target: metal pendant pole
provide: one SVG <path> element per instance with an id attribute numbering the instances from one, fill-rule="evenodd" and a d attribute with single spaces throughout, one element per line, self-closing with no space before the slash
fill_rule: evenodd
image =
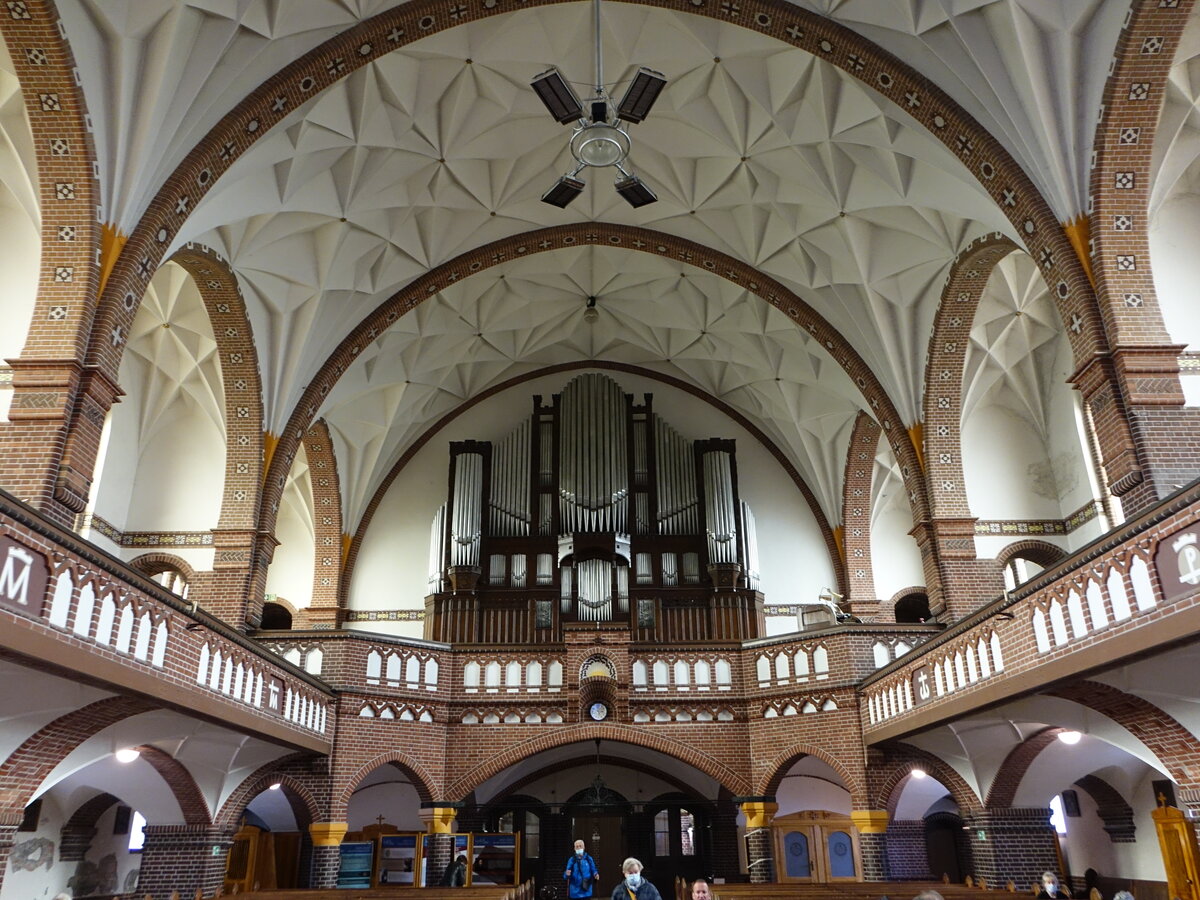
<path id="1" fill-rule="evenodd" d="M 595 88 L 597 97 L 603 96 L 603 69 L 601 47 L 601 25 L 600 0 L 594 0 L 593 4 L 594 16 L 595 65 Z"/>

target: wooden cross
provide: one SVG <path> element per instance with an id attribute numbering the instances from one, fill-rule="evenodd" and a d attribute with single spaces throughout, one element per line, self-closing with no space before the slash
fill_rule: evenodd
<path id="1" fill-rule="evenodd" d="M 385 820 L 385 815 L 384 817 L 382 814 L 378 816 L 376 820 L 379 825 L 383 824 Z"/>

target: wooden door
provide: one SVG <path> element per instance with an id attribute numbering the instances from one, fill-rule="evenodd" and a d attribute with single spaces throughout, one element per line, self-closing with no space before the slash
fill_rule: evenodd
<path id="1" fill-rule="evenodd" d="M 772 823 L 775 837 L 777 881 L 797 883 L 822 883 L 863 880 L 858 832 L 849 817 L 823 811 L 809 811 L 776 818 Z"/>
<path id="2" fill-rule="evenodd" d="M 1166 872 L 1169 896 L 1183 900 L 1200 900 L 1200 851 L 1197 847 L 1196 837 L 1191 825 L 1182 811 L 1173 807 L 1161 806 L 1152 811 Z"/>

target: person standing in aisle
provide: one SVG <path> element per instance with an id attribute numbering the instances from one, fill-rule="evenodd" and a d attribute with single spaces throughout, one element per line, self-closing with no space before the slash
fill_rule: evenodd
<path id="1" fill-rule="evenodd" d="M 564 874 L 564 878 L 568 883 L 568 893 L 570 900 L 581 900 L 592 897 L 594 883 L 599 880 L 599 873 L 595 862 L 586 851 L 584 840 L 576 840 L 572 857 L 568 861 Z"/>

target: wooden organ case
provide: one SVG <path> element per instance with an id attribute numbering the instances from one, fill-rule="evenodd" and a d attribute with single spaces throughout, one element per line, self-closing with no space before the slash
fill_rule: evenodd
<path id="1" fill-rule="evenodd" d="M 752 513 L 739 497 L 734 440 L 687 440 L 653 411 L 651 394 L 639 405 L 608 376 L 588 373 L 572 379 L 548 405 L 535 395 L 532 415 L 500 442 L 463 441 L 450 443 L 448 501 L 435 514 L 431 529 L 429 591 L 426 601 L 425 637 L 452 643 L 530 643 L 562 640 L 564 631 L 587 628 L 628 629 L 632 641 L 676 641 L 746 640 L 763 634 L 763 597 L 759 590 L 757 547 Z"/>

